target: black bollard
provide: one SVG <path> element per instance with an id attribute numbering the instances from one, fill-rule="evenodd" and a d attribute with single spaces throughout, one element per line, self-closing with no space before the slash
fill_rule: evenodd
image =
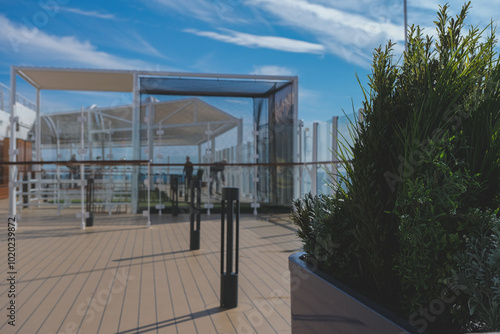
<path id="1" fill-rule="evenodd" d="M 95 194 L 94 189 L 94 179 L 90 178 L 88 180 L 87 178 L 86 207 L 87 211 L 89 215 L 89 216 L 86 220 L 86 226 L 88 227 L 93 226 L 93 222 L 94 218 L 93 215 L 95 210 L 94 209 Z"/>
<path id="2" fill-rule="evenodd" d="M 239 188 L 222 188 L 221 209 L 221 286 L 220 308 L 233 308 L 237 307 L 238 279 L 239 247 Z M 227 216 L 227 223 L 225 223 L 225 216 Z"/>
<path id="3" fill-rule="evenodd" d="M 190 208 L 190 250 L 199 250 L 200 246 L 201 208 L 201 181 L 197 179 L 192 179 L 190 186 L 191 203 Z M 195 201 L 195 196 L 196 198 L 196 204 Z"/>
<path id="4" fill-rule="evenodd" d="M 179 213 L 178 200 L 179 182 L 178 177 L 177 175 L 172 175 L 171 178 L 171 190 L 172 210 L 172 215 L 176 217 Z"/>

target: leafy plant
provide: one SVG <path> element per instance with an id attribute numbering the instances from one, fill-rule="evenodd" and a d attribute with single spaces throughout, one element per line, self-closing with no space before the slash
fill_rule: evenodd
<path id="1" fill-rule="evenodd" d="M 373 55 L 372 73 L 369 77 L 369 89 L 362 89 L 365 96 L 362 117 L 352 127 L 353 144 L 340 145 L 337 155 L 342 162 L 338 175 L 344 186 L 337 189 L 334 196 L 307 196 L 295 203 L 297 210 L 294 215 L 305 250 L 311 258 L 315 258 L 321 269 L 353 286 L 360 287 L 372 298 L 407 317 L 440 296 L 447 279 L 458 267 L 454 258 L 466 248 L 462 235 L 470 235 L 479 229 L 484 217 L 480 212 L 497 212 L 500 195 L 500 77 L 500 65 L 495 50 L 496 43 L 493 28 L 490 35 L 484 36 L 486 31 L 473 27 L 466 31 L 465 21 L 470 5 L 469 1 L 455 18 L 448 15 L 449 5 L 441 6 L 436 22 L 436 37 L 425 36 L 418 26 L 409 29 L 408 51 L 404 53 L 402 65 L 394 61 L 393 44 L 377 48 Z M 456 328 L 466 328 L 478 320 L 478 311 L 470 315 L 462 313 L 468 301 L 461 297 L 428 329 L 436 333 L 455 332 Z M 440 325 L 449 321 L 448 327 L 444 329 Z M 491 298 L 491 289 L 484 293 Z"/>
<path id="2" fill-rule="evenodd" d="M 463 290 L 468 296 L 468 306 L 471 316 L 474 316 L 478 322 L 484 324 L 484 330 L 489 331 L 500 331 L 500 221 L 495 214 L 487 213 L 483 215 L 480 227 L 467 241 L 467 245 L 465 250 L 455 257 L 457 268 L 453 273 L 453 279 Z"/>

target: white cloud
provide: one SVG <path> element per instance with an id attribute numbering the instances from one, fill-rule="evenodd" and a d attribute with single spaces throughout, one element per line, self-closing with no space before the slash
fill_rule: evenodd
<path id="1" fill-rule="evenodd" d="M 94 18 L 115 20 L 116 19 L 115 15 L 111 14 L 103 14 L 96 11 L 87 11 L 80 9 L 77 8 L 61 7 L 60 10 L 80 15 L 94 17 Z"/>
<path id="2" fill-rule="evenodd" d="M 363 9 L 364 14 L 354 13 L 350 11 L 335 8 L 333 3 L 328 4 L 315 3 L 310 0 L 248 0 L 247 3 L 261 9 L 278 18 L 282 25 L 290 26 L 302 32 L 306 31 L 313 34 L 321 43 L 327 47 L 328 51 L 350 62 L 356 63 L 364 66 L 368 66 L 367 60 L 371 59 L 372 50 L 380 44 L 386 44 L 389 39 L 393 41 L 402 41 L 404 37 L 404 29 L 402 25 L 393 23 L 394 20 L 402 20 L 402 17 L 396 17 L 391 11 L 383 12 L 377 4 L 368 5 Z"/>
<path id="3" fill-rule="evenodd" d="M 206 37 L 220 41 L 247 47 L 258 48 L 265 48 L 283 51 L 302 53 L 323 53 L 325 49 L 323 45 L 281 37 L 271 36 L 260 36 L 224 29 L 225 34 L 211 31 L 201 31 L 194 29 L 186 29 L 183 31 L 200 36 Z"/>
<path id="4" fill-rule="evenodd" d="M 73 36 L 65 36 L 61 37 L 48 34 L 35 27 L 30 28 L 23 25 L 18 25 L 14 24 L 2 15 L 0 15 L 0 38 L 1 52 L 15 57 L 18 61 L 29 62 L 38 64 L 46 62 L 55 63 L 62 63 L 66 66 L 88 66 L 100 68 L 109 68 L 132 69 L 143 68 L 147 66 L 145 62 L 138 60 L 125 59 L 99 50 L 88 41 L 81 41 Z"/>
<path id="5" fill-rule="evenodd" d="M 155 3 L 167 8 L 174 10 L 184 15 L 188 14 L 195 17 L 200 20 L 208 22 L 224 21 L 229 22 L 238 22 L 242 23 L 247 21 L 241 17 L 234 15 L 234 11 L 242 4 L 242 0 L 214 0 L 210 1 L 202 0 L 155 0 L 151 3 Z"/>
<path id="6" fill-rule="evenodd" d="M 286 76 L 290 76 L 294 75 L 293 71 L 290 69 L 285 67 L 273 65 L 266 65 L 262 66 L 254 66 L 254 70 L 250 74 L 257 75 L 267 75 Z"/>

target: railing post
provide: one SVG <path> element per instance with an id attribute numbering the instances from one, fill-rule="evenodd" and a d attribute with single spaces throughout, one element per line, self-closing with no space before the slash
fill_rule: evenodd
<path id="1" fill-rule="evenodd" d="M 222 188 L 221 209 L 221 286 L 220 308 L 233 308 L 237 307 L 238 277 L 239 249 L 239 213 L 240 209 L 239 200 L 239 188 Z M 227 222 L 224 221 L 227 215 Z"/>
<path id="2" fill-rule="evenodd" d="M 196 179 L 192 179 L 190 183 L 190 197 L 191 201 L 190 208 L 190 250 L 200 250 L 200 238 L 201 216 L 201 180 Z M 195 196 L 196 198 L 196 204 L 195 201 Z"/>

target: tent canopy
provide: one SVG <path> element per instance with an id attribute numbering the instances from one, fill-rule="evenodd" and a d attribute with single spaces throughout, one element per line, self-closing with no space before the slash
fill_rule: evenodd
<path id="1" fill-rule="evenodd" d="M 153 102 L 142 104 L 141 112 L 144 116 L 146 108 L 151 107 L 154 111 L 152 133 L 156 144 L 160 143 L 160 135 L 157 130 L 163 130 L 161 137 L 161 145 L 200 145 L 207 141 L 206 131 L 210 129 L 212 139 L 232 129 L 238 125 L 239 120 L 225 112 L 197 98 L 184 99 L 162 102 Z M 112 140 L 114 146 L 130 146 L 132 126 L 132 105 L 125 105 L 108 108 L 91 108 L 84 110 L 84 116 L 88 117 L 84 137 L 85 141 L 99 142 Z M 78 144 L 80 140 L 80 124 L 77 120 L 82 111 L 73 111 L 75 112 L 42 115 L 42 145 L 55 145 L 59 141 L 60 145 Z M 141 130 L 141 140 L 147 140 L 147 126 L 143 122 Z"/>
<path id="2" fill-rule="evenodd" d="M 134 86 L 134 74 L 140 79 L 140 93 L 151 94 L 205 96 L 252 97 L 265 97 L 293 82 L 297 77 L 254 75 L 223 75 L 163 72 L 89 69 L 82 69 L 31 67 L 15 67 L 16 73 L 37 88 L 43 90 L 90 91 L 119 92 L 133 92 Z"/>

